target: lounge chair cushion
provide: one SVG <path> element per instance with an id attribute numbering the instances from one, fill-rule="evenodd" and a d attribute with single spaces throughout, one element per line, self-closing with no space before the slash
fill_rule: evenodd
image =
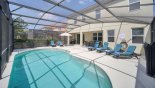
<path id="1" fill-rule="evenodd" d="M 95 49 L 98 51 L 101 51 L 108 50 L 108 45 L 109 43 L 108 42 L 104 42 L 103 45 L 103 47 Z"/>
<path id="2" fill-rule="evenodd" d="M 122 46 L 121 44 L 116 44 L 116 45 L 113 51 L 118 52 L 121 50 Z"/>
<path id="3" fill-rule="evenodd" d="M 117 57 L 121 55 L 126 56 L 132 57 L 131 56 L 133 55 L 136 48 L 136 46 L 129 46 L 126 51 L 122 53 L 123 52 L 115 52 L 113 53 L 114 57 Z"/>
<path id="4" fill-rule="evenodd" d="M 55 47 L 56 45 L 55 46 L 54 41 L 51 41 L 50 44 L 51 46 Z"/>
<path id="5" fill-rule="evenodd" d="M 94 46 L 92 47 L 93 46 L 87 48 L 89 49 L 87 50 L 91 51 L 97 49 L 99 45 L 99 42 L 95 42 Z"/>
<path id="6" fill-rule="evenodd" d="M 121 44 L 117 44 L 114 49 L 115 50 L 106 50 L 106 54 L 111 54 L 115 52 L 119 52 L 121 49 L 122 45 Z"/>
<path id="7" fill-rule="evenodd" d="M 63 45 L 62 41 L 58 41 L 57 43 L 59 46 L 63 46 Z"/>
<path id="8" fill-rule="evenodd" d="M 136 46 L 129 46 L 127 50 L 126 49 L 126 54 L 133 54 L 136 48 Z"/>

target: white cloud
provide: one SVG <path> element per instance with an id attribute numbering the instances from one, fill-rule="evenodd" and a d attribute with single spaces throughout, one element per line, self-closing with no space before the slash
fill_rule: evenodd
<path id="1" fill-rule="evenodd" d="M 79 4 L 83 4 L 83 5 L 89 2 L 90 3 L 94 1 L 92 0 L 76 0 L 78 1 L 74 0 L 76 1 L 70 0 L 66 0 L 67 3 L 74 2 L 78 2 Z"/>
<path id="2" fill-rule="evenodd" d="M 70 0 L 66 0 L 66 2 L 70 3 L 72 1 Z"/>
<path id="3" fill-rule="evenodd" d="M 84 4 L 93 2 L 93 0 L 79 0 L 79 4 L 83 4 L 84 6 Z"/>
<path id="4" fill-rule="evenodd" d="M 47 14 L 44 14 L 45 15 L 41 18 L 48 19 L 52 19 L 56 20 L 59 19 L 55 16 L 51 14 L 45 13 Z M 39 16 L 40 18 L 43 14 L 42 12 L 37 15 Z"/>
<path id="5" fill-rule="evenodd" d="M 80 0 L 79 3 L 80 4 L 86 4 L 84 0 Z"/>

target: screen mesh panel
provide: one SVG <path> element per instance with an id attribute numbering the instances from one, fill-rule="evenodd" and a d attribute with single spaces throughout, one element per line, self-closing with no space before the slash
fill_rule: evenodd
<path id="1" fill-rule="evenodd" d="M 0 43 L 1 41 L 0 48 L 0 55 L 1 53 L 0 58 L 0 77 L 5 67 L 7 62 L 8 62 L 9 55 L 10 55 L 13 49 L 13 30 L 12 23 L 12 19 L 9 7 L 9 3 L 5 0 L 2 0 L 0 4 L 0 8 L 1 6 L 0 11 Z"/>
<path id="2" fill-rule="evenodd" d="M 80 27 L 85 26 L 87 26 L 91 24 L 101 23 L 118 22 L 130 22 L 135 23 L 150 24 L 154 16 L 153 11 L 152 12 L 154 4 L 151 0 L 147 3 L 141 3 L 135 4 L 131 2 L 136 1 L 140 1 L 138 0 L 126 0 L 1 0 L 0 3 L 1 8 L 0 11 L 0 18 L 1 20 L 0 25 L 1 29 L 0 30 L 0 43 L 1 41 L 0 47 L 1 57 L 0 59 L 1 63 L 0 67 L 1 73 L 5 65 L 8 60 L 9 54 L 11 53 L 13 45 L 13 41 L 14 31 L 12 25 L 12 19 L 23 18 L 24 22 L 28 24 L 29 25 L 23 29 L 30 29 L 27 31 L 32 31 L 29 35 L 31 40 L 32 38 L 33 40 L 33 31 L 38 30 L 40 30 L 44 29 L 48 27 L 52 29 L 58 30 L 63 29 L 69 32 L 70 30 L 74 30 L 75 32 L 84 30 L 86 29 L 80 29 Z M 147 13 L 145 9 L 148 9 L 146 8 L 151 8 L 152 13 L 147 14 L 143 14 L 143 13 Z M 137 12 L 136 11 L 129 11 L 132 10 L 136 9 L 139 8 Z M 51 33 L 50 31 L 49 36 L 53 36 L 52 31 Z M 44 37 L 45 35 L 43 34 L 38 37 Z M 130 4 L 133 4 L 131 8 L 130 9 Z M 42 32 L 38 32 L 36 33 L 40 33 Z M 124 4 L 119 4 L 122 3 Z M 92 31 L 94 30 L 93 28 Z"/>

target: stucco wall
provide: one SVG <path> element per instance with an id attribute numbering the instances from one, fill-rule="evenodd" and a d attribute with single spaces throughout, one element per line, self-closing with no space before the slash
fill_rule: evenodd
<path id="1" fill-rule="evenodd" d="M 114 29 L 115 31 L 115 42 L 109 42 L 109 46 L 112 48 L 114 48 L 115 43 L 118 35 L 119 35 L 118 32 L 120 33 L 124 33 L 125 35 L 125 40 L 127 41 L 131 39 L 132 39 L 132 28 L 144 28 L 144 41 L 150 41 L 149 31 L 150 25 L 146 24 L 142 24 L 128 23 L 123 23 L 125 22 L 121 23 L 120 22 L 118 23 L 106 23 L 100 24 L 102 23 L 96 24 L 92 24 L 84 26 L 83 26 L 80 28 L 75 29 L 76 31 L 72 30 L 70 33 L 77 33 L 77 31 L 79 32 L 81 32 L 85 34 L 85 40 L 87 41 L 91 41 L 93 40 L 93 36 L 92 33 L 98 31 L 102 31 L 103 33 L 103 38 L 104 42 L 107 42 L 107 30 L 109 30 Z M 133 45 L 137 46 L 136 51 L 134 52 L 138 53 L 141 53 L 143 45 L 144 44 L 140 44 L 132 43 L 132 40 L 128 42 L 129 45 Z M 122 40 L 118 38 L 117 43 L 120 43 Z"/>
<path id="2" fill-rule="evenodd" d="M 134 22 L 134 20 L 139 20 L 139 21 L 144 22 L 151 22 L 152 20 L 151 16 L 152 17 L 154 16 L 153 13 L 153 5 L 142 5 L 145 4 L 149 4 L 153 3 L 153 0 L 140 0 L 140 5 L 141 3 L 140 9 L 132 11 L 129 11 L 129 0 L 121 0 L 123 1 L 119 1 L 119 2 L 106 5 L 106 7 L 110 7 L 108 9 L 114 14 L 117 16 L 120 16 L 120 20 L 121 19 L 124 21 L 128 21 L 126 22 L 130 21 Z M 117 18 L 112 15 L 107 11 L 101 7 L 94 7 L 96 8 L 89 9 L 85 12 L 87 13 L 83 12 L 83 13 L 90 17 L 95 18 L 96 18 L 96 12 L 95 10 L 99 8 L 101 9 L 101 16 L 100 20 L 106 23 L 109 22 L 116 22 L 116 21 L 118 22 L 119 20 Z M 94 22 L 96 21 L 91 19 L 85 18 L 85 19 L 89 22 Z M 78 21 L 77 20 L 77 24 L 79 25 L 83 24 L 82 25 L 86 24 L 86 23 Z M 71 19 L 66 22 L 73 24 L 74 24 L 74 20 L 71 20 Z M 78 18 L 76 19 L 80 19 L 81 21 L 82 17 L 80 14 L 79 16 L 75 15 Z M 122 5 L 124 7 L 121 7 Z M 116 8 L 111 8 L 114 7 Z M 130 19 L 125 19 L 128 18 Z M 132 19 L 133 19 L 133 20 L 129 20 Z M 118 7 L 119 5 L 120 7 Z M 124 16 L 124 20 L 123 18 Z M 134 16 L 136 17 L 133 17 Z M 147 18 L 148 17 L 150 18 Z"/>
<path id="3" fill-rule="evenodd" d="M 118 19 L 114 18 L 111 14 L 101 7 L 99 7 L 89 10 L 85 13 L 83 13 L 89 16 L 95 18 L 96 16 L 96 12 L 94 11 L 98 8 L 101 8 L 101 19 L 99 19 L 105 22 L 103 23 L 89 24 L 75 29 L 69 32 L 72 33 L 77 33 L 83 32 L 81 33 L 86 33 L 85 38 L 86 42 L 88 40 L 89 42 L 92 38 L 93 40 L 93 35 L 90 35 L 93 33 L 87 33 L 90 32 L 103 31 L 103 41 L 106 42 L 107 42 L 107 30 L 115 29 L 115 42 L 110 42 L 109 45 L 112 48 L 114 48 L 114 46 L 117 39 L 117 43 L 120 43 L 122 40 L 116 37 L 119 35 L 118 32 L 120 33 L 124 33 L 125 35 L 125 40 L 127 41 L 131 39 L 132 39 L 132 28 L 137 28 L 141 27 L 144 28 L 144 42 L 149 42 L 151 38 L 150 39 L 149 28 L 150 25 L 146 24 L 137 24 L 140 22 L 136 21 L 136 22 L 134 20 L 138 20 L 142 22 L 148 22 L 148 23 L 152 21 L 152 18 L 147 18 L 148 17 L 152 17 L 153 15 L 153 5 L 148 5 L 142 6 L 142 4 L 149 4 L 153 3 L 153 0 L 140 0 L 140 5 L 141 3 L 140 9 L 133 11 L 129 11 L 129 0 L 123 0 L 117 3 L 109 4 L 106 6 L 111 8 L 108 9 L 114 14 L 118 16 L 121 16 L 121 18 L 123 18 L 122 16 L 130 18 L 128 20 L 123 19 L 122 20 L 124 21 L 121 26 L 121 23 Z M 136 45 L 137 47 L 135 52 L 137 53 L 141 53 L 142 51 L 143 44 L 138 44 L 132 43 L 132 40 L 127 43 L 130 45 Z M 113 8 L 111 7 L 121 6 L 123 5 L 125 7 Z M 78 20 L 77 24 L 84 24 L 86 23 L 79 22 Z M 69 23 L 73 23 L 73 20 L 68 20 Z M 80 14 L 77 18 L 80 19 L 82 18 Z M 111 18 L 104 18 L 106 17 L 113 17 Z M 130 21 L 130 23 L 126 23 L 124 22 L 129 22 Z M 133 20 L 129 20 L 130 19 L 135 19 Z M 131 22 L 135 22 L 135 23 L 131 23 Z M 145 17 L 142 16 L 146 16 L 146 19 Z M 134 18 L 132 17 L 135 16 Z M 111 22 L 113 23 L 108 23 Z M 90 21 L 91 23 L 91 20 Z M 116 21 L 118 22 L 115 22 Z"/>
<path id="4" fill-rule="evenodd" d="M 85 32 L 84 34 L 85 38 L 85 41 L 92 41 L 93 39 L 92 35 L 93 37 L 93 33 L 89 32 Z"/>
<path id="5" fill-rule="evenodd" d="M 105 31 L 103 37 L 104 35 L 104 41 L 107 41 L 107 30 L 114 29 L 115 29 L 115 41 L 116 43 L 116 41 L 118 34 L 119 36 L 118 31 L 119 33 L 123 33 L 125 34 L 125 39 L 126 41 L 131 40 L 127 43 L 130 45 L 134 45 L 138 47 L 136 49 L 135 52 L 137 53 L 141 53 L 143 45 L 144 44 L 140 44 L 132 43 L 132 28 L 142 28 L 140 27 L 144 28 L 144 42 L 145 40 L 148 41 L 150 40 L 150 37 L 148 35 L 149 27 L 150 25 L 145 24 L 141 24 L 127 23 L 122 23 L 122 25 L 121 27 L 121 23 L 114 23 L 116 24 L 112 23 L 106 23 L 108 24 L 104 24 L 103 29 Z M 113 43 L 109 43 L 112 48 L 114 48 L 114 43 L 115 45 L 114 41 Z M 120 43 L 122 40 L 118 38 L 117 43 Z M 119 27 L 120 28 L 120 32 L 119 31 Z M 147 38 L 146 36 L 147 34 Z"/>

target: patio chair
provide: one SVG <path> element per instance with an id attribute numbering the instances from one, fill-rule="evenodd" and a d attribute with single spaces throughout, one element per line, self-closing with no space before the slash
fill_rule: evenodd
<path id="1" fill-rule="evenodd" d="M 132 58 L 133 55 L 136 48 L 136 46 L 129 46 L 125 52 L 114 52 L 113 54 L 114 56 L 112 57 L 117 57 L 124 56 Z"/>
<path id="2" fill-rule="evenodd" d="M 88 47 L 88 50 L 91 51 L 92 51 L 99 47 L 99 42 L 97 40 L 94 45 L 95 46 Z"/>
<path id="3" fill-rule="evenodd" d="M 108 50 L 104 51 L 107 52 L 105 53 L 109 55 L 115 52 L 120 52 L 122 47 L 122 45 L 120 44 L 116 44 L 115 48 L 113 49 L 115 50 Z"/>
<path id="4" fill-rule="evenodd" d="M 102 52 L 109 49 L 108 48 L 109 43 L 108 42 L 104 42 L 102 47 L 100 48 L 95 49 L 98 51 L 96 52 Z"/>
<path id="5" fill-rule="evenodd" d="M 50 44 L 52 47 L 56 47 L 56 45 L 53 40 L 52 42 L 51 40 Z"/>
<path id="6" fill-rule="evenodd" d="M 58 41 L 57 44 L 59 46 L 63 46 L 63 45 L 62 41 Z"/>

